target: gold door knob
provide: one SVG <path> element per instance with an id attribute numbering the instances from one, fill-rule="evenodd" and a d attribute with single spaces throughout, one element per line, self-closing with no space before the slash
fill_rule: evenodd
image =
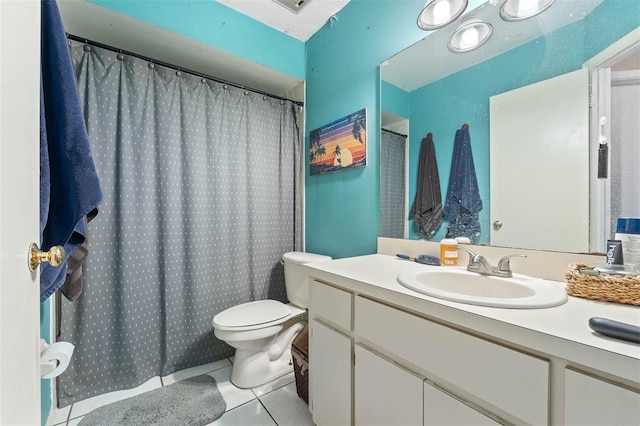
<path id="1" fill-rule="evenodd" d="M 496 231 L 501 229 L 503 225 L 501 221 L 497 220 L 493 222 L 493 229 L 496 230 Z"/>
<path id="2" fill-rule="evenodd" d="M 59 266 L 63 263 L 65 255 L 64 247 L 60 246 L 54 246 L 48 251 L 41 251 L 36 243 L 32 243 L 29 252 L 28 264 L 30 271 L 34 272 L 39 264 L 45 262 L 55 267 Z"/>

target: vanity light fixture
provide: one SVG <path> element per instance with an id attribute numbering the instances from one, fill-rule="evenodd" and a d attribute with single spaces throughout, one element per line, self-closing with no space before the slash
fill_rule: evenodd
<path id="1" fill-rule="evenodd" d="M 311 0 L 272 0 L 275 2 L 286 8 L 293 13 L 298 14 L 307 4 L 311 2 Z"/>
<path id="2" fill-rule="evenodd" d="M 435 30 L 444 27 L 458 18 L 464 11 L 468 4 L 468 0 L 427 0 L 424 7 L 417 18 L 417 23 L 418 27 L 424 30 Z"/>
<path id="3" fill-rule="evenodd" d="M 506 0 L 500 10 L 500 15 L 503 20 L 508 21 L 518 21 L 528 19 L 541 13 L 547 9 L 553 4 L 554 0 Z"/>
<path id="4" fill-rule="evenodd" d="M 471 51 L 476 49 L 487 41 L 491 36 L 493 32 L 493 27 L 489 23 L 476 19 L 471 19 L 464 22 L 455 30 L 450 39 L 448 45 L 449 50 L 455 53 L 462 53 Z"/>

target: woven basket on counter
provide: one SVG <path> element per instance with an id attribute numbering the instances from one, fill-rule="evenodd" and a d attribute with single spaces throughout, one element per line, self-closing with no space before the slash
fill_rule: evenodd
<path id="1" fill-rule="evenodd" d="M 569 266 L 565 273 L 567 282 L 566 291 L 568 295 L 603 301 L 635 305 L 640 305 L 640 275 L 613 275 L 602 273 L 598 275 L 590 275 L 580 274 L 580 269 L 594 269 L 594 267 L 578 263 L 574 263 Z"/>

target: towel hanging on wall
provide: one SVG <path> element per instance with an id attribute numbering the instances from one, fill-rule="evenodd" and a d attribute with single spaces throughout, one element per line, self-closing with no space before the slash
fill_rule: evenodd
<path id="1" fill-rule="evenodd" d="M 441 190 L 435 148 L 432 133 L 428 133 L 426 137 L 422 140 L 419 158 L 418 171 L 418 177 L 416 195 L 410 211 L 410 215 L 413 219 L 415 224 L 420 230 L 420 235 L 422 239 L 433 234 L 439 227 L 443 221 L 442 202 Z"/>
<path id="2" fill-rule="evenodd" d="M 86 239 L 86 215 L 94 216 L 103 198 L 90 149 L 65 34 L 57 4 L 54 0 L 41 1 L 41 89 L 40 112 L 40 226 L 42 250 L 48 250 L 55 245 L 62 245 L 65 250 L 65 260 L 60 267 L 53 267 L 48 264 L 41 264 L 40 288 L 41 302 L 45 300 L 62 285 L 66 277 L 67 260 Z"/>
<path id="3" fill-rule="evenodd" d="M 479 192 L 471 145 L 468 125 L 464 124 L 456 133 L 446 200 L 444 210 L 445 217 L 449 222 L 448 233 L 452 237 L 467 237 L 473 242 L 477 241 L 480 235 L 480 226 L 478 213 L 483 207 Z"/>

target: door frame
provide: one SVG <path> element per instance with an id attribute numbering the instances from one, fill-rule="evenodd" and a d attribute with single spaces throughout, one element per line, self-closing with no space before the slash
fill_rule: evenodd
<path id="1" fill-rule="evenodd" d="M 611 114 L 611 65 L 618 61 L 630 51 L 640 44 L 640 27 L 639 26 L 584 63 L 582 69 L 590 69 L 591 101 L 590 134 L 590 236 L 590 249 L 594 252 L 601 252 L 604 248 L 607 240 L 613 236 L 610 229 L 611 213 L 610 179 L 598 179 L 598 150 L 601 138 L 611 142 L 610 118 Z M 608 158 L 607 170 L 610 170 L 610 165 L 611 154 Z M 602 116 L 607 118 L 601 122 Z"/>

